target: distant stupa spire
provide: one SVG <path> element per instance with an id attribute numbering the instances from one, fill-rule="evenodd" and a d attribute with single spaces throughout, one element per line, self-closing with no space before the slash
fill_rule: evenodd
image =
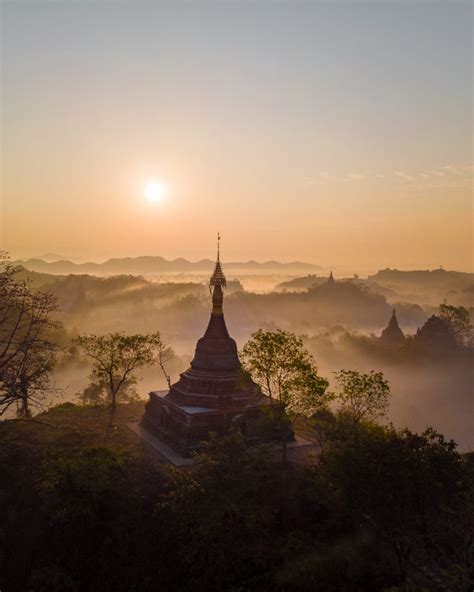
<path id="1" fill-rule="evenodd" d="M 332 270 L 331 269 L 329 277 L 327 281 L 327 284 L 329 285 L 333 285 L 337 282 L 335 282 Z"/>
<path id="2" fill-rule="evenodd" d="M 380 340 L 384 345 L 391 347 L 396 347 L 402 345 L 405 341 L 405 337 L 398 323 L 398 320 L 396 316 L 396 311 L 394 307 L 391 318 L 386 328 L 382 332 Z"/>
<path id="3" fill-rule="evenodd" d="M 394 307 L 392 311 L 392 316 L 391 318 L 388 326 L 393 328 L 395 329 L 399 329 L 399 325 L 398 320 L 396 314 L 396 310 Z"/>

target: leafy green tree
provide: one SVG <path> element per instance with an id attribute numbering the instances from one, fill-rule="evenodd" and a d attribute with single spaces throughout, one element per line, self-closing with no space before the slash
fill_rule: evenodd
<path id="1" fill-rule="evenodd" d="M 241 353 L 242 362 L 244 367 L 250 374 L 265 395 L 269 397 L 271 404 L 269 410 L 278 430 L 282 444 L 284 461 L 286 458 L 286 451 L 287 441 L 291 431 L 291 419 L 298 415 L 310 417 L 327 404 L 329 397 L 327 393 L 328 381 L 318 375 L 318 370 L 313 358 L 304 347 L 302 340 L 292 333 L 283 330 L 269 331 L 258 330 L 245 345 Z"/>
<path id="2" fill-rule="evenodd" d="M 125 430 L 117 430 L 105 448 L 102 427 L 107 414 L 105 409 L 77 407 L 70 403 L 52 409 L 39 418 L 46 422 L 0 422 L 0 505 L 7 509 L 0 530 L 0 585 L 3 591 L 22 592 L 26 590 L 129 592 L 155 592 L 158 581 L 161 589 L 185 592 L 245 590 L 284 592 L 414 590 L 465 592 L 472 589 L 474 530 L 474 454 L 458 454 L 454 444 L 431 430 L 419 435 L 367 422 L 351 423 L 349 415 L 326 413 L 331 441 L 315 468 L 288 464 L 284 473 L 289 476 L 282 487 L 282 467 L 271 460 L 265 446 L 249 446 L 238 432 L 224 439 L 212 436 L 192 468 L 171 472 Z M 128 422 L 128 409 L 117 409 L 123 420 Z"/>
<path id="3" fill-rule="evenodd" d="M 456 445 L 430 428 L 420 435 L 408 431 L 369 424 L 357 424 L 357 429 L 346 440 L 335 443 L 321 459 L 320 468 L 316 476 L 320 498 L 341 521 L 349 520 L 355 529 L 363 528 L 381 541 L 397 560 L 400 581 L 405 583 L 407 578 L 438 579 L 450 584 L 443 589 L 466 590 L 473 564 L 470 550 L 474 542 L 474 504 L 472 500 L 474 473 L 468 459 L 456 451 Z M 415 589 L 428 589 L 426 583 Z"/>
<path id="4" fill-rule="evenodd" d="M 93 363 L 90 379 L 93 384 L 106 384 L 111 403 L 112 411 L 116 406 L 118 397 L 122 394 L 126 386 L 135 380 L 137 371 L 142 368 L 157 363 L 160 353 L 165 347 L 161 338 L 160 333 L 127 335 L 119 332 L 99 336 L 92 334 L 78 336 L 75 340 L 82 348 L 85 354 Z"/>
<path id="5" fill-rule="evenodd" d="M 73 579 L 62 569 L 56 565 L 50 565 L 34 573 L 30 581 L 31 589 L 37 592 L 79 592 L 80 586 L 78 582 Z"/>
<path id="6" fill-rule="evenodd" d="M 168 551 L 164 543 L 161 525 L 154 517 L 155 504 L 170 478 L 166 467 L 124 430 L 115 430 L 104 447 L 103 426 L 108 417 L 107 409 L 79 407 L 68 403 L 56 407 L 39 416 L 37 422 L 3 421 L 0 426 L 0 506 L 4 508 L 0 528 L 0 589 L 15 592 L 35 591 L 42 592 L 92 592 L 98 590 L 102 592 L 154 592 L 158 580 L 163 590 L 174 590 L 173 580 L 176 570 L 173 566 L 174 549 Z M 124 409 L 124 421 L 128 421 L 129 413 Z"/>
<path id="7" fill-rule="evenodd" d="M 338 389 L 335 398 L 340 404 L 343 411 L 348 411 L 357 422 L 364 420 L 375 420 L 386 417 L 388 411 L 389 405 L 390 388 L 382 373 L 372 371 L 368 374 L 363 373 L 353 370 L 341 370 L 335 374 Z"/>
<path id="8" fill-rule="evenodd" d="M 197 464 L 193 471 L 173 470 L 170 487 L 158 504 L 159 521 L 171 536 L 170 544 L 178 555 L 184 582 L 175 588 L 183 590 L 234 590 L 235 582 L 243 582 L 260 570 L 271 567 L 271 557 L 270 530 L 275 520 L 270 501 L 274 491 L 278 489 L 280 476 L 276 466 L 268 460 L 268 453 L 258 447 L 249 447 L 239 432 L 223 438 L 212 435 L 203 450 L 197 456 Z M 268 551 L 261 545 L 264 540 Z"/>
<path id="9" fill-rule="evenodd" d="M 73 580 L 80 578 L 82 584 L 81 589 L 89 590 L 93 588 L 89 583 L 91 578 L 96 578 L 100 573 L 99 563 L 106 564 L 109 560 L 104 552 L 105 548 L 116 535 L 112 525 L 119 522 L 119 504 L 127 494 L 124 485 L 126 459 L 123 454 L 113 449 L 99 446 L 94 448 L 85 447 L 80 450 L 46 456 L 39 491 L 42 503 L 48 516 L 50 541 L 51 548 L 47 550 L 53 561 L 62 561 L 71 571 Z M 34 581 L 44 579 L 50 585 L 55 578 L 55 574 L 35 573 Z M 86 572 L 81 574 L 83 564 L 88 566 Z M 68 552 L 65 559 L 63 549 L 65 545 Z M 104 541 L 104 529 L 107 534 Z"/>
<path id="10" fill-rule="evenodd" d="M 77 395 L 82 404 L 87 405 L 104 405 L 110 400 L 107 382 L 96 383 L 92 382 L 80 392 Z M 136 388 L 137 379 L 133 377 L 125 381 L 120 390 L 120 398 L 122 402 L 129 403 L 139 400 L 139 395 Z"/>
<path id="11" fill-rule="evenodd" d="M 463 347 L 473 345 L 473 326 L 471 325 L 469 312 L 465 307 L 461 306 L 458 307 L 445 304 L 441 304 L 439 307 L 439 316 L 447 325 L 455 338 L 457 343 Z"/>

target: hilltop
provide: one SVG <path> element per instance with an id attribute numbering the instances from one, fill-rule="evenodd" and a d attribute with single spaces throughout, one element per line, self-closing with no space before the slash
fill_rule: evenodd
<path id="1" fill-rule="evenodd" d="M 387 269 L 380 270 L 374 275 L 368 277 L 368 281 L 373 281 L 391 283 L 402 283 L 425 284 L 434 287 L 439 287 L 448 284 L 450 285 L 455 283 L 462 284 L 466 282 L 474 282 L 474 273 L 446 270 L 442 268 L 431 270 L 402 270 L 386 268 Z"/>
<path id="2" fill-rule="evenodd" d="M 410 270 L 404 271 L 386 268 L 364 279 L 356 277 L 352 278 L 337 278 L 338 283 L 352 284 L 364 288 L 371 293 L 384 295 L 390 304 L 397 305 L 401 302 L 416 304 L 422 306 L 436 306 L 441 302 L 445 301 L 450 304 L 470 307 L 474 306 L 474 274 L 470 273 L 440 269 L 430 270 Z M 327 277 L 311 274 L 305 276 L 296 277 L 278 284 L 275 289 L 282 291 L 300 292 L 310 290 L 327 282 Z"/>
<path id="3" fill-rule="evenodd" d="M 333 415 L 339 429 L 327 429 L 323 415 L 317 425 L 326 445 L 318 466 L 285 465 L 270 458 L 266 447 L 248 447 L 237 434 L 225 439 L 211 438 L 192 467 L 175 472 L 146 444 L 127 427 L 130 421 L 138 421 L 143 415 L 143 402 L 118 406 L 112 417 L 109 407 L 63 404 L 26 421 L 19 419 L 0 423 L 0 498 L 5 511 L 0 558 L 0 587 L 11 592 L 96 592 L 151 592 L 157 590 L 192 592 L 227 590 L 251 590 L 257 592 L 306 592 L 314 589 L 314 581 L 321 582 L 320 591 L 349 590 L 405 590 L 403 578 L 409 577 L 414 590 L 435 590 L 430 585 L 435 576 L 440 585 L 436 590 L 467 590 L 471 566 L 463 557 L 468 557 L 473 519 L 472 504 L 473 478 L 472 455 L 460 455 L 454 444 L 432 430 L 419 434 L 371 424 L 355 425 Z M 410 572 L 398 558 L 400 543 L 409 540 Z M 305 431 L 316 434 L 310 425 Z"/>

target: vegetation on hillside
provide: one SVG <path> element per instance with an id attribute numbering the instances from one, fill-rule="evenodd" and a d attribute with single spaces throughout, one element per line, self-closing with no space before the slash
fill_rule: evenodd
<path id="1" fill-rule="evenodd" d="M 437 591 L 468 592 L 473 581 L 474 485 L 474 458 L 457 452 L 454 444 L 430 429 L 422 435 L 366 422 L 353 422 L 348 414 L 329 414 L 312 420 L 327 444 L 316 468 L 270 462 L 265 447 L 249 448 L 237 433 L 225 439 L 211 438 L 191 469 L 171 470 L 127 428 L 126 423 L 141 416 L 142 404 L 118 405 L 116 428 L 110 432 L 106 407 L 78 407 L 68 404 L 38 416 L 39 423 L 11 421 L 0 424 L 1 505 L 7 509 L 0 527 L 0 588 L 9 592 L 126 591 L 180 590 L 192 592 L 204 590 L 301 591 Z"/>
<path id="2" fill-rule="evenodd" d="M 222 438 L 211 433 L 192 468 L 173 470 L 126 425 L 143 417 L 143 402 L 122 403 L 135 384 L 139 367 L 164 364 L 171 353 L 159 334 L 125 334 L 120 332 L 77 336 L 75 342 L 59 327 L 54 297 L 32 285 L 4 260 L 0 275 L 0 413 L 17 404 L 18 418 L 0 422 L 0 504 L 4 510 L 0 527 L 0 589 L 10 592 L 180 591 L 325 592 L 339 591 L 470 592 L 474 583 L 474 456 L 459 453 L 454 442 L 430 428 L 420 434 L 378 423 L 386 420 L 390 391 L 389 382 L 381 371 L 338 370 L 332 387 L 320 374 L 312 354 L 322 343 L 340 341 L 350 345 L 349 368 L 354 368 L 355 351 L 371 352 L 372 360 L 420 364 L 427 355 L 446 364 L 451 358 L 468 359 L 472 353 L 472 329 L 467 309 L 443 304 L 418 333 L 394 351 L 378 350 L 376 338 L 351 335 L 341 329 L 326 335 L 302 338 L 281 329 L 257 331 L 241 351 L 245 369 L 272 400 L 268 420 L 280 437 L 283 450 L 296 424 L 320 447 L 317 467 L 280 462 L 265 446 L 248 447 L 239 431 Z M 102 401 L 104 405 L 61 405 L 32 417 L 31 405 L 51 387 L 52 372 L 61 348 L 63 360 L 77 359 L 78 345 L 92 360 L 91 383 L 83 394 L 83 401 Z M 303 307 L 315 294 L 293 295 Z M 179 304 L 192 315 L 192 304 L 183 299 Z M 290 295 L 273 295 L 277 301 Z"/>

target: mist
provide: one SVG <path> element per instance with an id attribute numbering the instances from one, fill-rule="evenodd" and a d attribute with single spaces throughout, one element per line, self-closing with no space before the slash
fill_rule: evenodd
<path id="1" fill-rule="evenodd" d="M 228 329 L 240 349 L 257 329 L 286 329 L 303 337 L 306 347 L 313 354 L 321 374 L 333 383 L 333 372 L 343 369 L 372 370 L 383 371 L 390 384 L 392 393 L 389 420 L 398 425 L 421 431 L 429 424 L 457 442 L 463 450 L 471 450 L 474 445 L 472 434 L 473 401 L 472 392 L 473 377 L 471 352 L 414 355 L 409 348 L 405 351 L 387 352 L 378 344 L 378 338 L 395 308 L 399 323 L 409 342 L 442 301 L 465 306 L 472 314 L 474 301 L 473 274 L 449 272 L 443 270 L 407 272 L 386 269 L 364 279 L 355 275 L 337 279 L 335 285 L 329 287 L 327 276 L 314 274 L 297 276 L 251 273 L 244 271 L 230 275 L 224 305 Z M 161 274 L 100 276 L 83 274 L 55 275 L 24 270 L 19 273 L 29 280 L 34 288 L 50 290 L 58 300 L 60 310 L 57 315 L 63 326 L 61 337 L 66 352 L 55 371 L 56 390 L 43 404 L 48 405 L 63 401 L 79 401 L 89 383 L 90 366 L 71 347 L 71 341 L 77 334 L 90 333 L 104 334 L 111 332 L 144 333 L 158 330 L 175 355 L 167 364 L 167 371 L 174 382 L 187 367 L 193 355 L 196 342 L 204 333 L 211 313 L 206 274 Z M 140 373 L 135 395 L 145 400 L 149 391 L 164 389 L 168 386 L 160 367 L 151 367 Z"/>

